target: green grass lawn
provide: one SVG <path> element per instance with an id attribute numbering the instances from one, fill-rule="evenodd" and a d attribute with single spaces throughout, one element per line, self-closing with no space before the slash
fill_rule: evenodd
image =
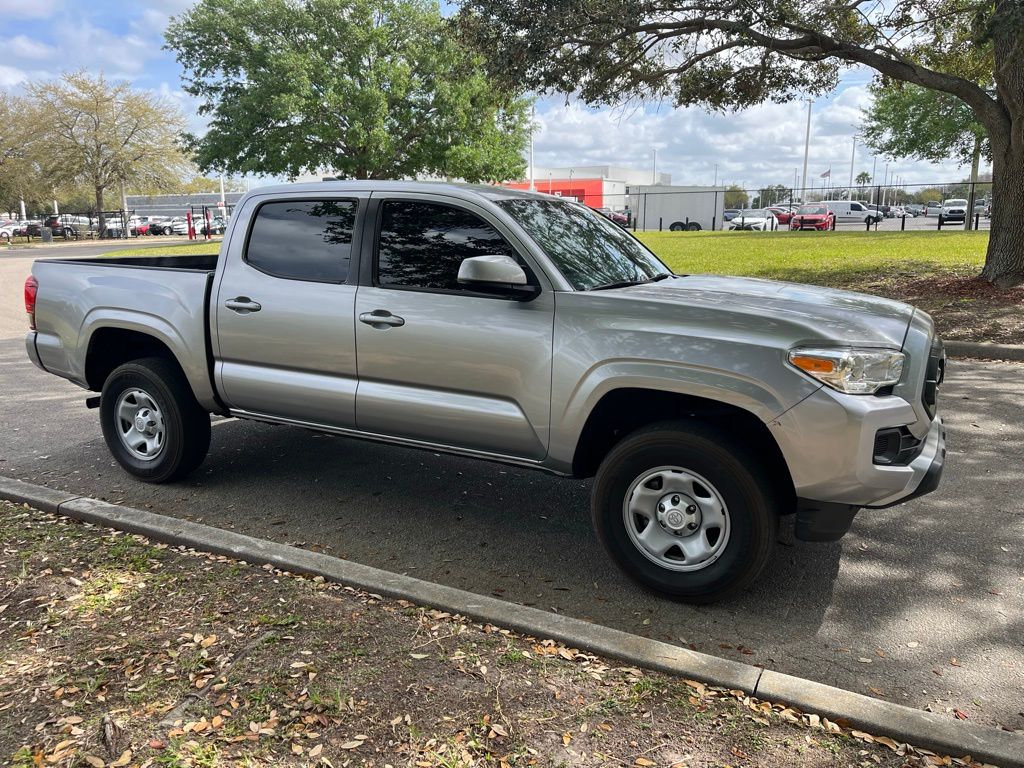
<path id="1" fill-rule="evenodd" d="M 201 255 L 216 254 L 220 247 L 220 241 L 199 241 L 199 242 L 177 245 L 142 247 L 107 251 L 103 257 L 134 256 L 161 256 L 184 255 Z"/>
<path id="2" fill-rule="evenodd" d="M 749 232 L 698 232 L 694 233 L 648 232 L 637 236 L 677 273 L 711 273 L 765 277 L 828 285 L 845 285 L 886 272 L 926 274 L 980 270 L 988 241 L 987 232 L 783 232 L 771 233 Z"/>

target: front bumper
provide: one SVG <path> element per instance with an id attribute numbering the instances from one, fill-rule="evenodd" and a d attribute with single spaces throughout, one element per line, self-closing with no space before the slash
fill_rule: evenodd
<path id="1" fill-rule="evenodd" d="M 819 220 L 805 221 L 801 220 L 790 223 L 790 228 L 794 230 L 825 230 L 830 228 L 828 220 Z"/>
<path id="2" fill-rule="evenodd" d="M 919 415 L 911 404 L 897 396 L 878 397 L 849 395 L 822 388 L 773 421 L 770 426 L 789 468 L 797 496 L 801 501 L 868 507 L 882 507 L 897 503 L 933 490 L 939 484 L 945 455 L 945 436 L 942 421 L 938 416 L 930 420 L 918 454 L 907 465 L 884 465 L 874 463 L 874 439 L 879 430 L 902 425 L 920 426 Z"/>

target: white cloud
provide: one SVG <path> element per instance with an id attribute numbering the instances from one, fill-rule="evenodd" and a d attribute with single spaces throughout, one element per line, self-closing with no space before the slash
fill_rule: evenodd
<path id="1" fill-rule="evenodd" d="M 42 60 L 48 59 L 56 53 L 56 49 L 46 44 L 30 38 L 23 34 L 19 34 L 8 41 L 9 51 L 16 57 L 21 59 Z"/>
<path id="2" fill-rule="evenodd" d="M 51 17 L 64 5 L 63 0 L 0 0 L 0 18 L 7 19 L 43 19 Z"/>
<path id="3" fill-rule="evenodd" d="M 807 110 L 806 102 L 758 105 L 736 113 L 712 114 L 697 108 L 590 109 L 576 102 L 566 105 L 556 98 L 540 105 L 535 143 L 535 164 L 553 167 L 607 163 L 647 169 L 652 166 L 654 148 L 658 149 L 658 170 L 671 172 L 674 184 L 712 184 L 716 163 L 718 183 L 736 183 L 750 189 L 770 184 L 792 185 L 802 171 Z M 843 184 L 849 179 L 852 144 L 862 109 L 870 99 L 866 86 L 858 84 L 841 89 L 831 100 L 820 99 L 812 106 L 812 125 L 807 180 L 820 184 L 820 174 L 831 167 L 833 184 Z M 890 164 L 890 172 L 911 182 L 954 181 L 964 175 L 954 162 L 940 165 L 900 161 Z M 859 143 L 854 172 L 872 171 L 872 159 Z M 875 174 L 881 183 L 886 160 L 879 157 Z"/>
<path id="4" fill-rule="evenodd" d="M 0 64 L 0 87 L 9 88 L 16 86 L 28 79 L 26 73 L 22 70 L 15 67 Z"/>

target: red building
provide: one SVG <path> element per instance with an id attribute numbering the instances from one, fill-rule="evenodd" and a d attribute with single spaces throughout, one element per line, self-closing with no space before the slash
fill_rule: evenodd
<path id="1" fill-rule="evenodd" d="M 605 202 L 607 180 L 600 178 L 551 178 L 535 179 L 534 186 L 536 191 L 563 197 L 570 198 L 594 208 L 611 207 L 621 207 L 622 199 L 622 193 L 618 195 L 619 200 Z M 527 190 L 530 186 L 529 181 L 504 182 L 501 186 L 512 189 Z"/>

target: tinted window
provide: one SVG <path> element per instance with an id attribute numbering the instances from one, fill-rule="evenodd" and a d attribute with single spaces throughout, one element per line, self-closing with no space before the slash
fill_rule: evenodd
<path id="1" fill-rule="evenodd" d="M 462 209 L 430 203 L 399 201 L 387 201 L 383 206 L 378 249 L 378 281 L 380 285 L 453 290 L 462 289 L 457 280 L 459 265 L 467 257 L 502 254 L 517 258 L 516 253 L 495 229 L 475 215 Z"/>
<path id="2" fill-rule="evenodd" d="M 852 211 L 863 211 L 865 210 L 861 204 L 857 203 L 852 203 L 851 202 L 850 207 Z"/>
<path id="3" fill-rule="evenodd" d="M 508 211 L 544 251 L 569 282 L 578 290 L 587 290 L 624 282 L 643 282 L 659 276 L 671 274 L 670 270 L 629 233 L 583 205 L 544 199 L 526 198 L 513 198 L 498 202 L 499 206 Z"/>
<path id="4" fill-rule="evenodd" d="M 253 266 L 274 276 L 303 280 L 343 282 L 347 279 L 351 255 L 351 245 L 356 209 L 355 201 L 331 200 L 327 201 L 284 201 L 264 204 L 258 210 L 247 245 L 246 260 Z"/>

